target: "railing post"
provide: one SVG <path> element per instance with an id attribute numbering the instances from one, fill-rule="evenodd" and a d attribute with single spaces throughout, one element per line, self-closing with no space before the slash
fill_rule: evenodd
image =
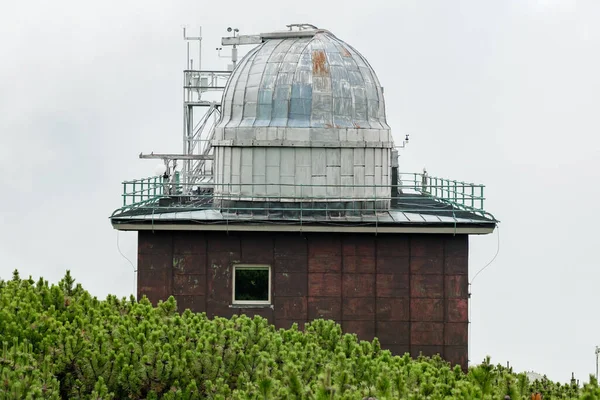
<path id="1" fill-rule="evenodd" d="M 134 180 L 133 183 L 132 198 L 133 196 L 132 200 L 132 204 L 135 204 L 136 196 L 136 180 Z"/>
<path id="2" fill-rule="evenodd" d="M 474 184 L 472 183 L 470 184 L 471 190 L 471 207 L 474 208 Z"/>
<path id="3" fill-rule="evenodd" d="M 127 182 L 123 182 L 123 195 L 122 193 L 123 201 L 123 206 L 126 206 L 127 194 Z"/>
<path id="4" fill-rule="evenodd" d="M 484 187 L 485 186 L 481 185 L 481 193 L 480 204 L 480 208 L 483 212 L 484 209 L 484 205 L 483 207 L 484 201 Z"/>
<path id="5" fill-rule="evenodd" d="M 458 199 L 457 190 L 457 181 L 454 181 L 454 203 L 457 203 Z"/>

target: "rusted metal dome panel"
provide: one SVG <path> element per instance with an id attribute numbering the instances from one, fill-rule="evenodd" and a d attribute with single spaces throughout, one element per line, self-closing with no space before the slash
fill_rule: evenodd
<path id="1" fill-rule="evenodd" d="M 382 88 L 373 70 L 365 58 L 354 49 L 327 31 L 317 31 L 313 36 L 270 39 L 251 51 L 239 64 L 230 79 L 224 94 L 222 118 L 219 124 L 220 129 L 247 127 L 333 128 L 347 128 L 389 130 L 386 120 Z"/>

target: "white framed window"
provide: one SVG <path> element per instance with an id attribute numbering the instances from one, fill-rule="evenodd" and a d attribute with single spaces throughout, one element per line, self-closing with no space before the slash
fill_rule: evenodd
<path id="1" fill-rule="evenodd" d="M 233 266 L 233 276 L 232 293 L 233 299 L 232 303 L 235 305 L 271 305 L 271 265 L 239 264 Z"/>

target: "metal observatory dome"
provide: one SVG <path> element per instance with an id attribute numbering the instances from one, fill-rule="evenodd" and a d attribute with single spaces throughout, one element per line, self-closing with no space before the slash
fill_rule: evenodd
<path id="1" fill-rule="evenodd" d="M 247 54 L 239 63 L 228 81 L 223 95 L 221 119 L 216 127 L 212 144 L 215 151 L 214 200 L 221 199 L 221 204 L 292 203 L 321 203 L 331 207 L 336 204 L 344 209 L 386 209 L 390 202 L 392 136 L 386 120 L 383 90 L 373 69 L 361 54 L 326 30 L 312 29 L 261 34 L 262 43 Z"/>

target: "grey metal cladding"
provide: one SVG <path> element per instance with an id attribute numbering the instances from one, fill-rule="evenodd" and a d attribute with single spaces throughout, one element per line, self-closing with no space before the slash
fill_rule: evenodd
<path id="1" fill-rule="evenodd" d="M 383 92 L 375 73 L 365 58 L 353 48 L 327 31 L 318 31 L 314 36 L 268 39 L 247 54 L 240 62 L 230 78 L 224 93 L 222 113 L 217 130 L 253 127 L 309 128 L 335 128 L 377 129 L 390 130 L 386 120 Z"/>

